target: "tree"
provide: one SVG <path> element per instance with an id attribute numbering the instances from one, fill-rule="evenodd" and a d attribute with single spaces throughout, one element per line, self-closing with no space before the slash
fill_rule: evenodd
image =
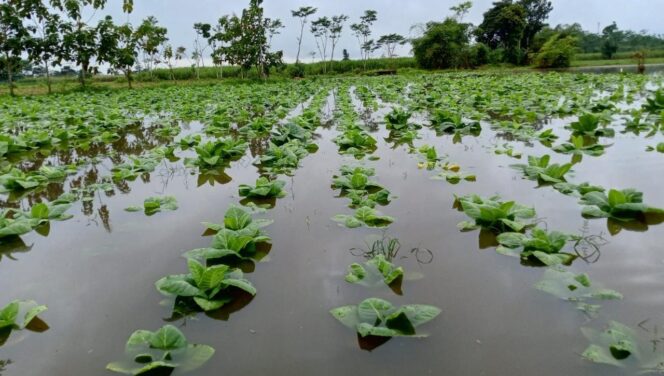
<path id="1" fill-rule="evenodd" d="M 211 25 L 206 23 L 195 23 L 194 28 L 196 35 L 194 42 L 194 48 L 192 53 L 192 57 L 195 61 L 197 79 L 200 79 L 200 71 L 201 65 L 205 68 L 204 61 L 204 54 L 205 50 L 209 47 L 209 44 L 204 44 L 202 40 L 209 40 L 211 37 Z"/>
<path id="2" fill-rule="evenodd" d="M 20 65 L 22 54 L 30 38 L 30 29 L 24 25 L 20 9 L 11 4 L 2 2 L 0 5 L 0 51 L 2 55 L 1 59 L 6 71 L 9 87 L 10 95 L 14 96 L 14 89 L 13 78 L 14 72 Z"/>
<path id="3" fill-rule="evenodd" d="M 119 26 L 114 24 L 111 16 L 107 16 L 97 24 L 98 42 L 98 53 L 97 58 L 98 62 L 106 62 L 115 70 L 121 71 L 126 77 L 129 89 L 132 89 L 132 69 L 137 62 L 138 52 L 140 45 L 141 34 L 139 29 L 135 29 L 128 23 Z"/>
<path id="4" fill-rule="evenodd" d="M 328 17 L 321 17 L 311 23 L 310 30 L 314 37 L 316 44 L 318 50 L 323 64 L 323 72 L 326 73 L 326 64 L 327 50 L 329 39 L 329 33 L 332 22 Z"/>
<path id="5" fill-rule="evenodd" d="M 281 29 L 285 28 L 285 27 L 282 22 L 278 19 L 274 19 L 266 18 L 264 22 L 268 38 L 268 45 L 271 45 L 272 39 L 275 35 L 279 35 Z"/>
<path id="6" fill-rule="evenodd" d="M 282 51 L 270 52 L 270 38 L 281 28 L 281 21 L 263 17 L 262 0 L 250 0 L 249 8 L 243 9 L 241 17 L 234 15 L 227 18 L 220 32 L 227 45 L 220 47 L 220 52 L 229 63 L 240 66 L 242 74 L 246 71 L 254 67 L 260 77 L 266 78 L 269 73 L 270 68 L 281 65 L 283 55 Z"/>
<path id="7" fill-rule="evenodd" d="M 430 22 L 426 24 L 424 34 L 420 37 L 412 40 L 413 52 L 416 60 L 419 66 L 428 69 L 442 69 L 463 67 L 469 65 L 466 58 L 470 36 L 470 24 L 461 23 L 452 18 L 448 18 L 443 22 Z"/>
<path id="8" fill-rule="evenodd" d="M 63 47 L 62 53 L 64 60 L 72 61 L 81 67 L 79 78 L 82 86 L 85 86 L 85 77 L 89 72 L 92 59 L 96 56 L 97 50 L 97 37 L 96 30 L 86 24 L 83 20 L 82 15 L 86 7 L 90 7 L 94 11 L 104 8 L 107 0 L 49 0 L 51 7 L 62 12 L 69 20 L 63 23 L 61 28 L 63 41 L 62 47 Z M 127 13 L 131 13 L 133 9 L 133 0 L 123 0 L 123 11 Z"/>
<path id="9" fill-rule="evenodd" d="M 351 59 L 350 58 L 348 51 L 345 49 L 343 49 L 342 52 L 342 59 L 343 61 L 347 61 Z"/>
<path id="10" fill-rule="evenodd" d="M 213 32 L 208 39 L 208 43 L 212 48 L 211 57 L 214 65 L 219 67 L 218 72 L 218 78 L 223 78 L 223 63 L 226 58 L 224 46 L 227 41 L 230 40 L 227 36 L 227 32 L 230 21 L 230 17 L 226 15 L 219 18 L 219 19 L 213 29 Z"/>
<path id="11" fill-rule="evenodd" d="M 300 32 L 299 37 L 297 37 L 298 44 L 298 48 L 296 58 L 296 64 L 299 63 L 299 59 L 304 29 L 308 21 L 308 17 L 316 13 L 318 8 L 307 6 L 305 7 L 301 7 L 296 10 L 292 10 L 291 13 L 293 17 L 299 18 L 300 26 Z"/>
<path id="12" fill-rule="evenodd" d="M 49 95 L 52 91 L 50 72 L 50 67 L 60 62 L 63 56 L 62 45 L 62 40 L 60 31 L 61 19 L 59 15 L 50 12 L 50 9 L 40 0 L 12 0 L 11 4 L 15 6 L 24 21 L 31 33 L 30 37 L 25 44 L 26 52 L 30 61 L 43 67 L 46 77 L 46 81 Z M 31 25 L 27 22 L 31 20 Z"/>
<path id="13" fill-rule="evenodd" d="M 523 62 L 523 52 L 521 47 L 521 43 L 527 23 L 526 16 L 526 9 L 520 4 L 515 4 L 510 0 L 504 0 L 493 3 L 492 8 L 485 12 L 483 21 L 474 32 L 478 42 L 484 43 L 492 49 L 503 48 L 507 54 L 507 61 L 515 64 L 519 64 Z"/>
<path id="14" fill-rule="evenodd" d="M 165 44 L 162 49 L 162 58 L 165 63 L 169 69 L 171 80 L 175 81 L 174 66 L 173 60 L 176 63 L 184 58 L 186 50 L 183 46 L 178 47 L 174 50 L 170 44 Z"/>
<path id="15" fill-rule="evenodd" d="M 365 10 L 364 15 L 360 17 L 360 22 L 350 25 L 351 29 L 356 37 L 360 46 L 361 57 L 364 63 L 364 68 L 366 71 L 366 63 L 370 53 L 373 52 L 364 47 L 374 48 L 376 43 L 369 43 L 371 34 L 372 34 L 371 27 L 377 20 L 377 12 L 374 10 Z"/>
<path id="16" fill-rule="evenodd" d="M 472 1 L 466 1 L 450 8 L 450 10 L 454 12 L 454 17 L 458 22 L 462 22 L 463 18 L 464 18 L 472 7 Z"/>
<path id="17" fill-rule="evenodd" d="M 545 22 L 553 8 L 552 2 L 547 0 L 520 0 L 519 3 L 525 10 L 526 14 L 526 25 L 524 30 L 521 44 L 524 49 L 529 50 L 535 35 L 547 25 Z"/>
<path id="18" fill-rule="evenodd" d="M 341 36 L 343 29 L 343 24 L 348 20 L 348 16 L 342 14 L 342 15 L 333 16 L 330 24 L 330 28 L 329 32 L 331 44 L 330 64 L 332 64 L 334 60 L 334 54 L 336 46 Z M 332 66 L 329 67 L 332 69 Z"/>
<path id="19" fill-rule="evenodd" d="M 158 21 L 154 16 L 150 16 L 143 20 L 142 22 L 135 31 L 135 37 L 137 40 L 138 46 L 142 50 L 145 62 L 152 78 L 154 66 L 159 63 L 159 52 L 162 45 L 168 41 L 167 35 L 167 29 L 158 25 Z"/>
<path id="20" fill-rule="evenodd" d="M 407 42 L 406 38 L 401 35 L 392 33 L 394 34 L 383 35 L 379 38 L 377 42 L 379 46 L 385 47 L 386 51 L 386 55 L 389 59 L 395 56 L 395 50 L 398 45 L 402 45 Z"/>
<path id="21" fill-rule="evenodd" d="M 537 67 L 542 68 L 562 68 L 569 67 L 574 56 L 577 50 L 576 46 L 577 42 L 576 38 L 571 35 L 567 35 L 560 33 L 556 33 L 547 40 L 536 55 L 534 60 Z"/>
<path id="22" fill-rule="evenodd" d="M 612 24 L 604 28 L 602 32 L 602 37 L 601 52 L 603 57 L 607 59 L 612 59 L 614 54 L 617 52 L 619 43 L 621 38 L 621 34 L 615 22 L 612 23 Z"/>

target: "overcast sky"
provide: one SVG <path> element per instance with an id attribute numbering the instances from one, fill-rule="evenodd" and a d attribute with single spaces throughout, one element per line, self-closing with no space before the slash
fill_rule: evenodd
<path id="1" fill-rule="evenodd" d="M 286 62 L 294 61 L 297 50 L 296 38 L 299 32 L 298 21 L 291 16 L 290 10 L 305 6 L 313 6 L 319 9 L 314 17 L 344 14 L 350 17 L 344 29 L 344 34 L 334 55 L 341 56 L 341 49 L 347 49 L 353 59 L 359 57 L 359 45 L 350 32 L 349 25 L 357 21 L 366 8 L 378 11 L 378 19 L 373 28 L 374 37 L 395 32 L 408 37 L 411 25 L 433 21 L 440 21 L 451 14 L 449 8 L 462 0 L 264 0 L 265 17 L 280 18 L 286 27 L 273 40 L 273 49 L 283 50 Z M 193 23 L 198 22 L 215 23 L 220 16 L 226 14 L 240 14 L 242 9 L 248 4 L 248 0 L 134 0 L 134 12 L 128 16 L 121 12 L 122 0 L 109 0 L 105 9 L 96 13 L 94 19 L 110 13 L 117 22 L 129 21 L 136 25 L 145 17 L 154 15 L 167 30 L 172 46 L 185 46 L 190 53 L 194 38 Z M 552 25 L 578 22 L 586 29 L 594 32 L 616 20 L 620 29 L 628 29 L 636 31 L 646 30 L 651 33 L 664 34 L 664 0 L 553 0 L 553 9 L 548 22 Z M 473 8 L 464 20 L 477 24 L 481 23 L 483 13 L 489 8 L 493 0 L 473 0 Z M 305 31 L 301 55 L 301 60 L 310 61 L 310 52 L 317 50 L 312 35 Z M 400 55 L 409 55 L 410 47 L 406 46 L 396 52 Z M 384 52 L 378 50 L 377 56 Z"/>

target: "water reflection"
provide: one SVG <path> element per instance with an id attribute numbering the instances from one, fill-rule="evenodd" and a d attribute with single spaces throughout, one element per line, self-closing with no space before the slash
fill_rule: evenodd
<path id="1" fill-rule="evenodd" d="M 6 371 L 7 366 L 12 364 L 12 360 L 10 359 L 5 359 L 7 360 L 0 359 L 0 376 L 2 375 L 2 372 Z"/>
<path id="2" fill-rule="evenodd" d="M 664 213 L 640 213 L 639 218 L 629 221 L 620 221 L 611 218 L 607 219 L 607 229 L 612 236 L 617 236 L 622 230 L 637 232 L 647 232 L 650 226 L 658 225 L 664 222 Z"/>
<path id="3" fill-rule="evenodd" d="M 20 236 L 12 236 L 0 239 L 0 262 L 5 258 L 12 260 L 17 261 L 17 258 L 13 255 L 16 253 L 24 253 L 28 252 L 33 248 L 33 244 L 27 246 Z"/>

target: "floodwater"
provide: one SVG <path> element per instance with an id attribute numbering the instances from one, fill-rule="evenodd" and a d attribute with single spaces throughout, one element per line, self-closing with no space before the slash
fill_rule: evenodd
<path id="1" fill-rule="evenodd" d="M 494 147 L 507 143 L 484 123 L 480 137 L 465 136 L 456 145 L 449 134 L 439 137 L 425 127 L 415 145 L 429 144 L 477 178 L 476 182 L 449 183 L 430 179 L 436 172 L 418 168 L 420 157 L 403 145 L 393 150 L 382 123 L 372 135 L 379 141 L 376 161 L 361 162 L 376 169 L 376 179 L 398 197 L 380 211 L 397 219 L 388 229 L 345 229 L 329 219 L 336 214 L 353 212 L 329 185 L 341 165 L 357 163 L 353 157 L 339 155 L 333 139 L 338 133 L 333 127 L 317 129 L 319 150 L 305 158 L 293 177 L 283 177 L 288 195 L 261 216 L 275 221 L 265 231 L 272 239 L 272 250 L 247 276 L 259 293 L 242 307 L 213 315 L 200 314 L 171 322 L 181 327 L 190 343 L 205 343 L 217 349 L 212 359 L 192 375 L 214 375 L 622 375 L 630 372 L 590 363 L 579 356 L 588 345 L 579 328 L 585 326 L 601 328 L 609 318 L 634 327 L 648 318 L 648 325 L 664 325 L 664 225 L 650 227 L 644 233 L 625 230 L 611 236 L 605 219 L 583 220 L 578 199 L 524 179 L 510 164 L 525 163 L 527 155 L 552 154 L 553 163 L 568 162 L 569 156 L 557 154 L 537 143 L 510 142 L 524 154 L 522 161 L 494 153 Z M 43 375 L 106 375 L 105 364 L 122 358 L 125 340 L 136 329 L 157 330 L 171 315 L 171 303 L 154 288 L 154 282 L 165 275 L 187 272 L 182 252 L 210 244 L 200 221 L 218 222 L 230 204 L 238 203 L 238 184 L 253 184 L 258 175 L 251 152 L 224 171 L 230 177 L 211 184 L 185 170 L 181 161 L 163 163 L 146 179 L 128 183 L 112 195 L 97 193 L 92 201 L 74 204 L 72 220 L 51 223 L 48 237 L 33 232 L 23 236 L 25 252 L 5 253 L 0 261 L 0 302 L 27 297 L 49 307 L 41 317 L 50 328 L 42 333 L 17 330 L 0 350 L 0 360 L 11 360 L 0 373 L 4 376 Z M 608 241 L 588 262 L 578 259 L 571 270 L 588 273 L 594 282 L 622 292 L 624 300 L 603 302 L 598 318 L 591 320 L 571 304 L 532 288 L 545 269 L 523 266 L 518 259 L 497 254 L 477 232 L 460 232 L 455 225 L 467 217 L 453 208 L 454 194 L 494 195 L 535 207 L 548 229 L 601 235 Z M 664 208 L 662 154 L 643 152 L 650 140 L 618 133 L 603 157 L 585 157 L 568 180 L 619 188 L 637 187 L 650 205 Z M 374 295 L 398 304 L 418 303 L 439 306 L 443 313 L 420 329 L 431 336 L 423 339 L 395 338 L 369 352 L 359 348 L 355 333 L 341 325 L 327 312 L 332 308 L 357 303 Z M 407 270 L 401 297 L 385 286 L 372 289 L 344 282 L 347 265 L 362 261 L 360 249 L 371 234 L 399 240 L 400 248 L 394 262 Z M 158 194 L 176 196 L 180 209 L 151 216 L 123 211 L 129 205 L 140 205 L 145 197 Z M 147 130 L 117 142 L 118 152 L 131 147 L 134 154 L 159 142 Z M 110 173 L 104 163 L 90 168 L 83 180 Z M 558 120 L 549 125 L 562 135 L 565 121 Z M 182 124 L 196 130 L 198 123 Z"/>

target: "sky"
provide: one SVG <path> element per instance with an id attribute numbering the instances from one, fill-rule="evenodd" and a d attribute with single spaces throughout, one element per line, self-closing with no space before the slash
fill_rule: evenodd
<path id="1" fill-rule="evenodd" d="M 319 8 L 315 17 L 343 14 L 350 16 L 334 56 L 341 57 L 341 49 L 347 49 L 352 58 L 359 58 L 359 44 L 351 34 L 349 24 L 356 22 L 366 9 L 375 9 L 378 13 L 378 19 L 373 28 L 374 39 L 385 34 L 396 33 L 406 36 L 412 35 L 410 31 L 412 25 L 432 21 L 441 21 L 451 14 L 450 7 L 462 0 L 264 0 L 265 17 L 280 19 L 286 27 L 272 40 L 273 50 L 283 50 L 285 62 L 294 62 L 297 51 L 298 20 L 291 16 L 291 10 L 305 5 Z M 227 14 L 240 14 L 242 9 L 248 5 L 248 0 L 134 0 L 134 12 L 129 15 L 122 14 L 122 0 L 109 0 L 104 10 L 98 11 L 91 17 L 92 21 L 108 14 L 112 15 L 116 22 L 128 21 L 135 25 L 147 16 L 154 15 L 162 26 L 167 27 L 170 43 L 174 46 L 185 46 L 190 53 L 194 38 L 193 24 L 197 22 L 215 23 L 220 16 Z M 637 31 L 646 30 L 650 33 L 664 34 L 664 0 L 553 0 L 553 8 L 548 21 L 550 25 L 580 23 L 584 29 L 595 32 L 614 21 L 618 24 L 619 28 Z M 474 0 L 472 9 L 463 21 L 481 24 L 483 13 L 490 8 L 493 0 Z M 316 51 L 316 45 L 306 26 L 302 45 L 301 60 L 306 62 L 312 59 L 310 53 Z M 401 56 L 409 55 L 411 46 L 405 45 L 395 52 Z M 374 56 L 380 56 L 384 51 L 377 51 Z"/>

